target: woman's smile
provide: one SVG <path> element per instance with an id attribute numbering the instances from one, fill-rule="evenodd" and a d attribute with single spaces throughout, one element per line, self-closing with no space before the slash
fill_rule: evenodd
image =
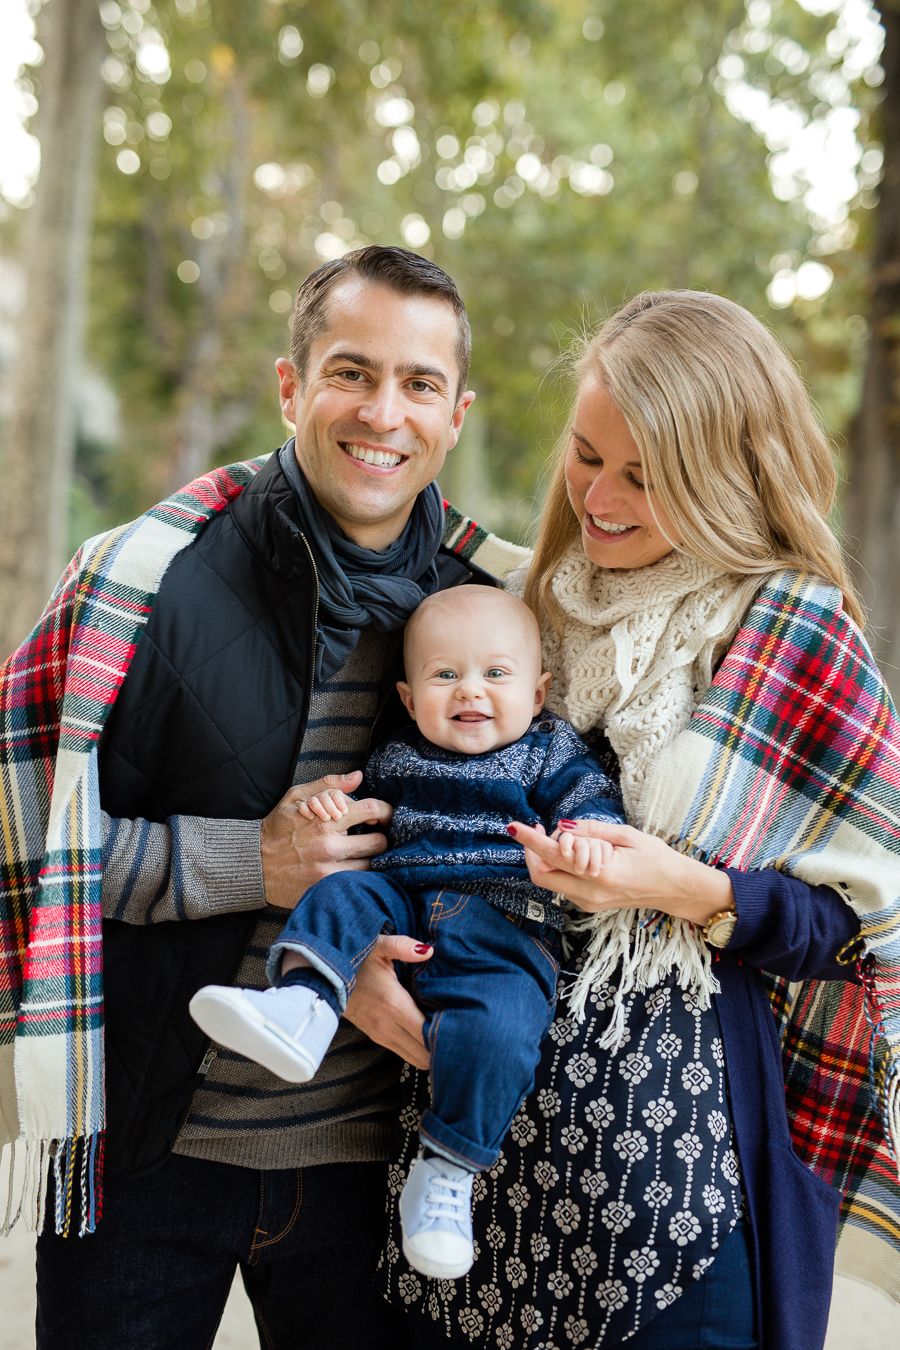
<path id="1" fill-rule="evenodd" d="M 630 525 L 613 523 L 613 522 L 601 520 L 597 516 L 591 515 L 590 519 L 594 526 L 607 534 L 616 536 L 621 535 L 637 527 Z"/>
<path id="2" fill-rule="evenodd" d="M 616 543 L 632 537 L 642 526 L 635 524 L 621 524 L 605 521 L 587 512 L 582 524 L 586 533 L 604 545 Z"/>

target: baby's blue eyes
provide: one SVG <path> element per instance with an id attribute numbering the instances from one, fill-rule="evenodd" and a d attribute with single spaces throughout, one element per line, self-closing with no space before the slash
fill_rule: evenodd
<path id="1" fill-rule="evenodd" d="M 498 679 L 506 676 L 508 672 L 502 668 L 489 668 L 484 673 L 485 678 L 492 679 Z M 446 681 L 458 679 L 457 672 L 450 670 L 443 670 L 435 673 L 435 678 Z"/>

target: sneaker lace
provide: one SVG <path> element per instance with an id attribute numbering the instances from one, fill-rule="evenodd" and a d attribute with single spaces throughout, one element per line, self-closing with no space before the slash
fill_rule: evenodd
<path id="1" fill-rule="evenodd" d="M 294 1037 L 300 1036 L 307 1028 L 313 1019 L 319 1019 L 323 1016 L 327 1006 L 322 998 L 316 997 L 314 1001 L 293 1033 Z"/>
<path id="2" fill-rule="evenodd" d="M 457 1179 L 433 1175 L 426 1193 L 426 1215 L 427 1219 L 446 1218 L 459 1222 L 464 1222 L 468 1216 L 469 1208 L 470 1178 L 466 1177 Z"/>

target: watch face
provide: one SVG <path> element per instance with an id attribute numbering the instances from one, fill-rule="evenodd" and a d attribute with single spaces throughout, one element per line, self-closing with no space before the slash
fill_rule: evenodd
<path id="1" fill-rule="evenodd" d="M 709 944 L 719 948 L 724 948 L 733 935 L 737 921 L 737 915 L 728 915 L 710 924 L 707 931 L 706 939 Z"/>

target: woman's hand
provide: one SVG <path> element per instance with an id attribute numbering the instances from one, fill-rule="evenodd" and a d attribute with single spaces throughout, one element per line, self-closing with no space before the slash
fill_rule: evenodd
<path id="1" fill-rule="evenodd" d="M 359 969 L 353 992 L 349 997 L 346 1017 L 375 1042 L 393 1051 L 414 1067 L 426 1070 L 429 1066 L 429 1055 L 422 1036 L 424 1017 L 412 998 L 398 980 L 393 963 L 398 960 L 406 962 L 423 962 L 431 956 L 434 948 L 405 936 L 380 936 L 372 952 Z"/>
<path id="2" fill-rule="evenodd" d="M 525 847 L 528 870 L 535 884 L 562 895 L 589 913 L 622 908 L 647 908 L 680 917 L 702 926 L 717 913 L 733 905 L 733 894 L 729 877 L 723 872 L 677 852 L 662 841 L 629 826 L 588 820 L 574 823 L 574 829 L 562 827 L 555 838 L 549 838 L 541 827 L 533 828 L 515 821 L 508 828 L 511 835 Z"/>

